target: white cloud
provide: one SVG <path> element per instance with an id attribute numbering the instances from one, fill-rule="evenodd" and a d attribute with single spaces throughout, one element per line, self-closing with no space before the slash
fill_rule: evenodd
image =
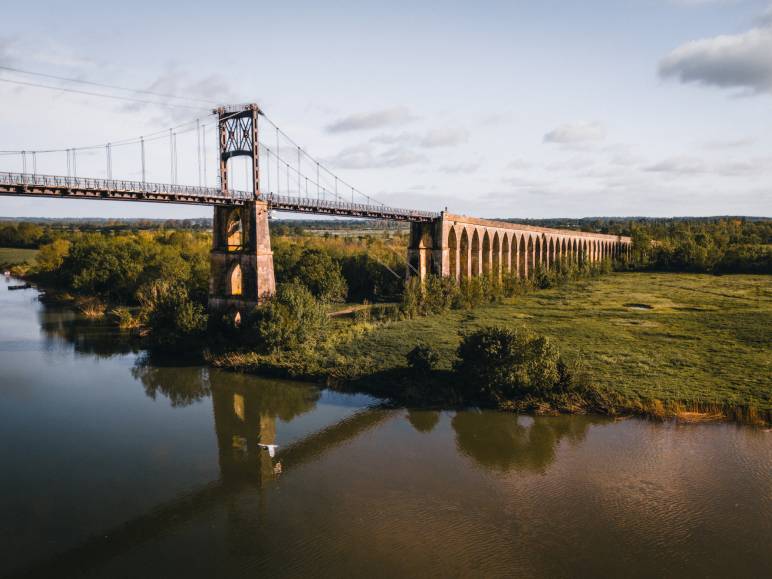
<path id="1" fill-rule="evenodd" d="M 508 170 L 512 170 L 516 171 L 527 170 L 533 167 L 533 164 L 521 158 L 517 158 L 508 163 L 505 168 Z"/>
<path id="2" fill-rule="evenodd" d="M 427 148 L 450 147 L 468 142 L 469 134 L 468 130 L 457 128 L 443 128 L 431 130 L 420 140 L 420 146 Z"/>
<path id="3" fill-rule="evenodd" d="M 543 140 L 546 143 L 553 143 L 571 145 L 583 144 L 602 141 L 606 135 L 606 129 L 604 124 L 596 121 L 595 122 L 579 121 L 581 122 L 566 123 L 550 131 L 544 135 Z"/>
<path id="4" fill-rule="evenodd" d="M 335 167 L 345 169 L 361 169 L 392 168 L 415 164 L 427 161 L 426 157 L 401 147 L 393 147 L 380 151 L 370 143 L 362 144 L 345 148 L 333 157 L 326 161 Z"/>
<path id="5" fill-rule="evenodd" d="M 681 156 L 666 159 L 648 166 L 643 169 L 648 172 L 676 174 L 683 175 L 692 175 L 707 172 L 706 167 L 702 160 L 691 157 Z"/>
<path id="6" fill-rule="evenodd" d="M 759 26 L 738 34 L 718 36 L 690 41 L 676 48 L 659 62 L 659 75 L 663 78 L 675 78 L 684 83 L 693 83 L 709 86 L 740 89 L 756 94 L 768 92 L 772 92 L 772 10 L 761 19 Z"/>
<path id="7" fill-rule="evenodd" d="M 411 145 L 426 148 L 436 148 L 457 146 L 467 142 L 469 137 L 469 131 L 462 128 L 439 128 L 430 130 L 423 134 L 404 132 L 393 134 L 382 134 L 376 135 L 370 139 L 371 143 L 387 145 Z"/>
<path id="8" fill-rule="evenodd" d="M 742 138 L 719 140 L 708 141 L 702 144 L 703 148 L 712 150 L 733 149 L 746 147 L 752 145 L 756 142 L 756 139 L 752 137 L 742 137 Z"/>
<path id="9" fill-rule="evenodd" d="M 481 162 L 472 162 L 468 163 L 450 164 L 441 166 L 439 169 L 445 173 L 451 174 L 470 173 L 475 173 L 481 166 Z"/>
<path id="10" fill-rule="evenodd" d="M 686 156 L 679 156 L 666 159 L 644 168 L 647 172 L 668 174 L 674 176 L 693 176 L 703 174 L 709 174 L 724 177 L 748 177 L 757 176 L 768 172 L 772 166 L 772 162 L 768 159 L 761 158 L 745 160 L 728 160 L 712 161 Z"/>
<path id="11" fill-rule="evenodd" d="M 414 118 L 407 107 L 393 107 L 372 112 L 355 114 L 344 117 L 335 121 L 327 126 L 326 130 L 331 133 L 339 133 L 373 129 L 385 127 L 402 125 L 414 120 Z"/>

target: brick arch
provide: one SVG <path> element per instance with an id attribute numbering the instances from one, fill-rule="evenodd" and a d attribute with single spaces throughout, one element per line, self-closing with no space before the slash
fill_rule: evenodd
<path id="1" fill-rule="evenodd" d="M 547 256 L 548 259 L 547 266 L 549 269 L 555 261 L 555 254 L 556 248 L 555 241 L 553 237 L 549 237 L 548 249 Z"/>
<path id="2" fill-rule="evenodd" d="M 524 279 L 528 277 L 529 268 L 528 242 L 526 239 L 527 235 L 520 233 L 519 240 L 518 250 L 519 254 L 518 273 L 519 277 Z"/>
<path id="3" fill-rule="evenodd" d="M 239 296 L 243 295 L 243 274 L 241 266 L 238 261 L 234 261 L 229 267 L 226 279 L 226 295 L 231 296 Z"/>
<path id="4" fill-rule="evenodd" d="M 492 241 L 488 230 L 484 228 L 484 232 L 482 238 L 482 264 L 481 270 L 483 275 L 491 275 L 492 251 Z"/>
<path id="5" fill-rule="evenodd" d="M 466 227 L 461 227 L 461 234 L 459 240 L 459 256 L 460 278 L 462 279 L 470 277 L 471 267 L 471 243 L 469 234 Z"/>
<path id="6" fill-rule="evenodd" d="M 455 228 L 455 226 L 450 226 L 448 232 L 448 236 L 445 245 L 448 249 L 448 256 L 449 272 L 448 274 L 452 279 L 457 280 L 459 276 L 459 255 L 458 240 Z"/>
<path id="7" fill-rule="evenodd" d="M 241 207 L 235 207 L 228 213 L 225 232 L 226 240 L 226 246 L 228 251 L 237 251 L 243 248 L 244 244 L 244 225 L 243 223 Z"/>
<path id="8" fill-rule="evenodd" d="M 517 232 L 513 232 L 511 239 L 511 253 L 510 257 L 512 262 L 512 266 L 511 269 L 514 273 L 516 277 L 520 277 L 521 268 L 520 263 L 520 236 Z"/>
<path id="9" fill-rule="evenodd" d="M 510 241 L 508 235 L 506 231 L 502 233 L 501 244 L 501 265 L 502 273 L 509 273 L 511 270 L 510 245 Z"/>
<path id="10" fill-rule="evenodd" d="M 500 278 L 502 269 L 501 264 L 501 240 L 498 231 L 494 230 L 492 241 L 491 256 L 492 257 L 491 264 L 491 269 L 492 275 L 496 278 Z"/>
<path id="11" fill-rule="evenodd" d="M 566 256 L 568 244 L 566 238 L 561 238 L 560 241 L 561 250 L 560 251 L 560 258 L 561 264 L 565 263 L 567 260 L 567 254 Z"/>
<path id="12" fill-rule="evenodd" d="M 536 235 L 537 236 L 533 236 L 533 269 L 534 273 L 541 268 L 542 264 L 542 241 L 540 236 Z"/>
<path id="13" fill-rule="evenodd" d="M 474 277 L 479 276 L 481 271 L 480 257 L 481 251 L 481 243 L 479 231 L 479 228 L 474 228 L 471 241 L 471 276 Z"/>

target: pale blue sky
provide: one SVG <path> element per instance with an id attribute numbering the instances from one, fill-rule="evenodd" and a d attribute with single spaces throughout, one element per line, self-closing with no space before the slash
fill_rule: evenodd
<path id="1" fill-rule="evenodd" d="M 0 65 L 93 81 L 229 102 L 255 101 L 296 140 L 361 189 L 388 204 L 498 217 L 546 217 L 550 216 L 772 214 L 772 12 L 767 1 L 655 0 L 599 1 L 527 2 L 231 2 L 219 6 L 211 2 L 26 2 L 4 6 L 0 42 Z M 172 110 L 0 83 L 0 150 L 53 148 L 94 144 L 145 135 L 196 117 L 196 111 Z M 0 198 L 0 215 L 189 217 L 210 215 L 208 209 L 194 207 Z M 149 179 L 168 181 L 168 144 L 161 140 L 150 148 Z M 180 180 L 196 184 L 194 136 L 188 144 L 180 136 Z M 137 152 L 115 151 L 115 173 L 136 178 Z M 105 174 L 101 155 L 81 156 L 78 174 Z M 41 155 L 39 172 L 64 172 L 64 155 L 48 161 Z M 0 70 L 0 78 L 50 84 L 55 82 Z M 0 170 L 18 170 L 20 160 L 0 155 Z"/>

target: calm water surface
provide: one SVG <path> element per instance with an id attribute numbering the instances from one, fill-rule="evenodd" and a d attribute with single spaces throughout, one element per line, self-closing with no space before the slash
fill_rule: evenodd
<path id="1" fill-rule="evenodd" d="M 266 380 L 199 367 L 155 365 L 109 328 L 84 322 L 67 309 L 41 306 L 35 290 L 6 291 L 7 280 L 0 282 L 0 576 L 87 577 L 296 577 L 319 576 L 418 577 L 772 577 L 772 432 L 730 425 L 681 426 L 636 420 L 613 421 L 590 417 L 529 418 L 491 412 L 435 412 L 382 408 L 377 400 L 362 395 L 344 395 L 297 383 Z M 274 458 L 258 444 L 278 444 Z"/>

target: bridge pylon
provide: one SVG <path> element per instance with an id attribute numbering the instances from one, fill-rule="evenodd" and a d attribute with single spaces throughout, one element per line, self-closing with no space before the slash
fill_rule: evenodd
<path id="1" fill-rule="evenodd" d="M 261 197 L 259 186 L 259 159 L 258 118 L 261 111 L 256 104 L 222 107 L 214 110 L 218 117 L 220 154 L 220 186 L 224 194 L 229 190 L 229 172 L 228 161 L 233 157 L 246 156 L 251 159 L 251 174 L 252 198 L 243 205 L 214 206 L 212 249 L 210 255 L 211 270 L 210 277 L 209 306 L 210 318 L 216 319 L 227 316 L 237 324 L 244 320 L 254 307 L 275 294 L 275 280 L 268 222 L 269 209 L 266 202 Z"/>

